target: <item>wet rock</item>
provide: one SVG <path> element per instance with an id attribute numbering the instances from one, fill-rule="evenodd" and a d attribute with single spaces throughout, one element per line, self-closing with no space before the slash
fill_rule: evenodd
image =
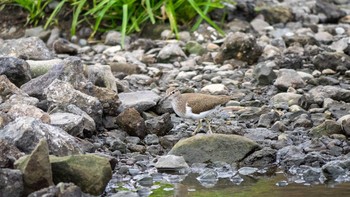
<path id="1" fill-rule="evenodd" d="M 238 169 L 239 174 L 246 176 L 249 175 L 254 175 L 254 172 L 255 174 L 258 170 L 258 168 L 250 167 L 240 167 L 242 168 Z"/>
<path id="2" fill-rule="evenodd" d="M 173 123 L 172 123 L 170 114 L 169 113 L 165 113 L 165 114 L 146 120 L 145 123 L 147 130 L 149 133 L 154 134 L 158 136 L 163 136 L 167 134 L 173 127 Z"/>
<path id="3" fill-rule="evenodd" d="M 84 120 L 82 116 L 80 116 L 70 113 L 58 113 L 60 112 L 51 114 L 50 113 L 51 125 L 56 126 L 62 129 L 72 136 L 80 136 L 83 134 L 84 126 Z"/>
<path id="4" fill-rule="evenodd" d="M 74 105 L 76 106 L 88 114 L 96 122 L 97 126 L 102 124 L 102 115 L 103 111 L 101 102 L 96 98 L 83 93 L 75 89 L 70 83 L 56 79 L 44 90 L 44 94 L 45 94 L 50 106 L 54 107 L 65 108 L 70 105 Z"/>
<path id="5" fill-rule="evenodd" d="M 50 116 L 49 114 L 34 106 L 25 104 L 13 104 L 7 113 L 12 119 L 17 119 L 15 118 L 26 116 L 35 118 L 40 120 L 44 123 L 50 124 L 51 120 L 50 121 Z"/>
<path id="6" fill-rule="evenodd" d="M 53 59 L 53 55 L 42 40 L 37 37 L 31 37 L 27 38 L 24 38 L 4 40 L 0 47 L 0 55 L 3 56 L 10 56 L 20 58 L 22 57 L 26 59 L 39 60 L 44 60 Z"/>
<path id="7" fill-rule="evenodd" d="M 313 88 L 309 91 L 310 97 L 315 103 L 322 104 L 324 100 L 324 99 L 329 98 L 339 101 L 341 101 L 350 102 L 350 91 L 346 89 L 341 88 L 336 86 L 318 86 L 314 88 Z"/>
<path id="8" fill-rule="evenodd" d="M 270 165 L 276 161 L 276 157 L 277 151 L 273 149 L 268 147 L 265 147 L 260 150 L 256 151 L 250 155 L 241 162 L 243 166 L 260 167 L 265 167 Z"/>
<path id="9" fill-rule="evenodd" d="M 20 157 L 24 155 L 15 145 L 10 143 L 6 140 L 2 139 L 0 139 L 0 168 L 14 168 L 13 163 L 14 165 L 15 160 L 20 158 Z"/>
<path id="10" fill-rule="evenodd" d="M 305 82 L 304 81 L 295 70 L 291 69 L 280 69 L 278 73 L 278 76 L 274 84 L 278 89 L 286 91 L 289 87 L 298 88 L 302 88 L 305 86 Z"/>
<path id="11" fill-rule="evenodd" d="M 137 193 L 129 191 L 119 191 L 115 194 L 111 195 L 111 197 L 139 197 L 139 195 Z"/>
<path id="12" fill-rule="evenodd" d="M 6 75 L 8 79 L 18 87 L 25 83 L 31 79 L 31 74 L 29 68 L 29 66 L 26 61 L 13 57 L 0 57 L 0 75 Z"/>
<path id="13" fill-rule="evenodd" d="M 197 178 L 197 179 L 201 184 L 203 186 L 208 188 L 212 187 L 217 183 L 218 179 L 218 173 L 213 169 L 205 169 Z"/>
<path id="14" fill-rule="evenodd" d="M 172 148 L 168 154 L 183 156 L 188 163 L 198 163 L 220 161 L 231 163 L 242 159 L 247 156 L 248 153 L 251 153 L 259 147 L 256 143 L 249 139 L 241 136 L 233 135 L 215 134 L 210 135 L 197 135 L 180 141 Z M 224 149 L 221 147 L 225 147 Z"/>
<path id="15" fill-rule="evenodd" d="M 117 116 L 117 124 L 125 131 L 130 135 L 133 136 L 137 136 L 143 139 L 145 137 L 146 133 L 146 128 L 144 119 L 143 119 L 138 111 L 134 108 L 129 108 L 125 110 Z"/>
<path id="16" fill-rule="evenodd" d="M 232 59 L 233 58 L 239 60 L 245 61 L 249 64 L 252 64 L 256 62 L 262 53 L 262 49 L 257 43 L 254 36 L 249 34 L 245 34 L 240 32 L 235 32 L 237 33 L 232 33 L 226 36 L 225 40 L 218 53 L 215 57 L 215 62 L 219 63 L 223 63 L 226 60 Z"/>
<path id="17" fill-rule="evenodd" d="M 322 70 L 327 68 L 335 70 L 341 70 L 344 68 L 349 69 L 350 67 L 350 57 L 347 55 L 343 53 L 339 52 L 323 52 L 319 54 L 318 54 L 312 58 L 312 61 L 316 69 Z"/>
<path id="18" fill-rule="evenodd" d="M 79 46 L 75 45 L 76 44 L 71 43 L 67 40 L 62 38 L 60 38 L 53 42 L 53 48 L 56 54 L 64 54 L 73 55 L 71 56 L 77 55 Z"/>
<path id="19" fill-rule="evenodd" d="M 72 183 L 58 183 L 57 185 L 51 186 L 34 192 L 27 196 L 29 197 L 48 196 L 74 196 L 87 197 L 91 197 L 93 196 L 82 192 L 80 188 L 74 184 Z"/>
<path id="20" fill-rule="evenodd" d="M 276 160 L 277 162 L 281 164 L 284 169 L 288 169 L 293 166 L 299 166 L 304 161 L 305 157 L 305 155 L 301 147 L 299 147 L 292 145 L 291 145 L 284 147 L 277 151 Z"/>
<path id="21" fill-rule="evenodd" d="M 277 77 L 276 73 L 272 69 L 276 66 L 274 62 L 261 62 L 256 65 L 255 66 L 253 72 L 253 76 L 256 80 L 258 85 L 269 85 L 273 83 L 273 82 Z"/>
<path id="22" fill-rule="evenodd" d="M 348 160 L 343 161 L 337 160 L 333 161 L 331 161 L 326 164 L 323 166 L 322 167 L 322 171 L 326 178 L 332 180 L 334 180 L 338 178 L 339 176 L 344 175 L 349 168 L 350 161 Z"/>
<path id="23" fill-rule="evenodd" d="M 18 149 L 28 154 L 33 151 L 36 145 L 40 139 L 45 138 L 47 139 L 49 145 L 49 149 L 51 154 L 60 155 L 66 155 L 83 152 L 80 145 L 77 139 L 76 139 L 59 128 L 46 124 L 45 124 L 40 121 L 30 117 L 19 117 L 14 121 L 10 123 L 0 130 L 0 139 L 5 139 L 9 142 L 15 144 Z"/>
<path id="24" fill-rule="evenodd" d="M 337 23 L 338 22 L 340 18 L 344 17 L 346 14 L 346 12 L 342 10 L 335 5 L 331 3 L 320 0 L 317 0 L 316 3 L 316 12 L 324 14 L 326 16 L 326 20 L 321 22 Z"/>
<path id="25" fill-rule="evenodd" d="M 289 7 L 277 6 L 273 6 L 269 7 L 263 8 L 260 10 L 260 12 L 264 17 L 267 22 L 271 24 L 282 23 L 286 23 L 293 19 L 293 15 L 291 10 Z"/>
<path id="26" fill-rule="evenodd" d="M 185 160 L 183 156 L 170 155 L 160 156 L 155 166 L 156 168 L 161 171 L 177 171 L 181 169 L 188 169 L 189 167 Z"/>
<path id="27" fill-rule="evenodd" d="M 320 137 L 323 135 L 341 134 L 342 134 L 342 129 L 341 125 L 336 122 L 337 121 L 330 120 L 326 120 L 321 124 L 316 127 L 312 128 L 310 131 L 310 135 L 314 137 Z"/>
<path id="28" fill-rule="evenodd" d="M 44 98 L 44 90 L 56 79 L 71 83 L 75 87 L 79 87 L 80 83 L 86 81 L 83 70 L 83 65 L 79 57 L 69 57 L 63 60 L 63 64 L 58 64 L 54 66 L 50 71 L 45 74 L 33 79 L 21 86 L 22 90 L 31 96 L 39 98 Z"/>
<path id="29" fill-rule="evenodd" d="M 123 111 L 128 108 L 135 108 L 137 111 L 142 112 L 147 110 L 155 106 L 160 99 L 160 96 L 155 93 L 151 91 L 136 91 L 138 92 L 123 93 L 119 93 L 118 95 L 121 102 L 120 111 Z"/>
<path id="30" fill-rule="evenodd" d="M 49 153 L 48 146 L 47 142 L 45 138 L 42 138 L 39 142 L 31 154 L 26 156 L 22 157 L 18 160 L 15 163 L 16 168 L 20 170 L 23 174 L 24 188 L 24 193 L 29 194 L 40 189 L 53 185 L 53 182 L 50 162 L 49 159 Z"/>
<path id="31" fill-rule="evenodd" d="M 0 192 L 2 196 L 23 196 L 24 194 L 23 176 L 20 170 L 17 170 L 5 168 L 0 168 Z"/>
<path id="32" fill-rule="evenodd" d="M 116 80 L 112 72 L 112 70 L 111 66 L 98 64 L 94 64 L 96 65 L 91 65 L 86 68 L 88 80 L 95 85 L 101 87 L 106 87 L 106 88 L 114 91 L 117 92 L 117 89 Z"/>
<path id="33" fill-rule="evenodd" d="M 185 60 L 183 59 L 186 58 L 186 55 L 180 47 L 179 44 L 172 43 L 165 46 L 160 50 L 157 56 L 158 62 L 172 62 Z"/>
<path id="34" fill-rule="evenodd" d="M 73 155 L 69 156 L 61 157 L 50 156 L 50 161 L 52 168 L 53 181 L 56 185 L 60 182 L 71 182 L 75 184 L 80 187 L 82 191 L 93 195 L 101 195 L 112 176 L 112 170 L 109 162 L 107 158 L 91 154 L 86 155 Z"/>
<path id="35" fill-rule="evenodd" d="M 313 168 L 311 167 L 303 171 L 303 179 L 307 182 L 309 183 L 318 182 L 320 181 L 321 175 L 322 174 L 321 169 L 317 168 Z"/>

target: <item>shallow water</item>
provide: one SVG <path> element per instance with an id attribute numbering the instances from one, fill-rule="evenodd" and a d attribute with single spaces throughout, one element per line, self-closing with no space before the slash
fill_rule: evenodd
<path id="1" fill-rule="evenodd" d="M 221 179 L 212 187 L 204 187 L 198 182 L 196 178 L 199 174 L 190 174 L 180 183 L 174 184 L 172 188 L 166 188 L 171 191 L 158 193 L 156 192 L 149 196 L 157 196 L 196 197 L 219 197 L 223 196 L 248 197 L 278 197 L 282 196 L 289 197 L 299 197 L 306 196 L 311 197 L 334 196 L 332 197 L 341 196 L 343 197 L 350 196 L 350 183 L 339 183 L 317 184 L 308 185 L 300 184 L 288 181 L 282 173 L 272 177 L 261 177 L 258 179 L 247 176 L 244 177 L 244 181 L 238 185 L 235 184 L 228 179 Z M 284 186 L 278 186 L 275 184 L 280 182 L 283 183 L 288 183 Z"/>

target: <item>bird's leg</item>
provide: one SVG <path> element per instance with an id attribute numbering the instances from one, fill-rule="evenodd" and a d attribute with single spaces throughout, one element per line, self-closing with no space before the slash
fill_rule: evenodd
<path id="1" fill-rule="evenodd" d="M 198 121 L 198 124 L 196 128 L 192 134 L 193 135 L 197 134 L 197 133 L 202 126 L 202 122 L 200 118 Z"/>
<path id="2" fill-rule="evenodd" d="M 209 130 L 208 134 L 213 134 L 211 127 L 210 121 L 206 118 L 205 119 L 205 120 L 208 126 L 208 130 Z"/>

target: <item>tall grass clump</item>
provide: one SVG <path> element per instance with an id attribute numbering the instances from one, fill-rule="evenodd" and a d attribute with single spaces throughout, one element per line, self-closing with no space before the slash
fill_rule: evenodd
<path id="1" fill-rule="evenodd" d="M 81 23 L 89 24 L 93 30 L 90 38 L 93 38 L 97 32 L 104 32 L 110 30 L 116 30 L 121 32 L 124 39 L 127 34 L 141 31 L 144 25 L 160 23 L 168 23 L 172 31 L 178 36 L 178 29 L 179 25 L 184 25 L 191 26 L 192 31 L 196 30 L 203 21 L 205 21 L 217 30 L 220 34 L 224 34 L 220 27 L 208 17 L 208 13 L 215 8 L 223 8 L 222 0 L 65 0 L 59 1 L 52 12 L 45 15 L 44 9 L 54 0 L 6 0 L 21 6 L 29 12 L 28 21 L 36 25 L 41 21 L 45 22 L 44 29 L 59 22 L 59 14 L 68 8 L 72 13 L 71 20 L 71 27 L 70 31 L 71 35 L 75 35 L 78 27 Z"/>

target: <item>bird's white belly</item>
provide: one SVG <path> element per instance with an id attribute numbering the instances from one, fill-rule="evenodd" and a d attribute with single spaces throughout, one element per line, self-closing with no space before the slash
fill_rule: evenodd
<path id="1" fill-rule="evenodd" d="M 208 111 L 205 111 L 198 114 L 192 112 L 192 110 L 187 104 L 186 106 L 186 113 L 185 117 L 187 118 L 198 119 L 202 119 L 204 118 L 211 113 L 216 110 L 215 108 Z"/>

